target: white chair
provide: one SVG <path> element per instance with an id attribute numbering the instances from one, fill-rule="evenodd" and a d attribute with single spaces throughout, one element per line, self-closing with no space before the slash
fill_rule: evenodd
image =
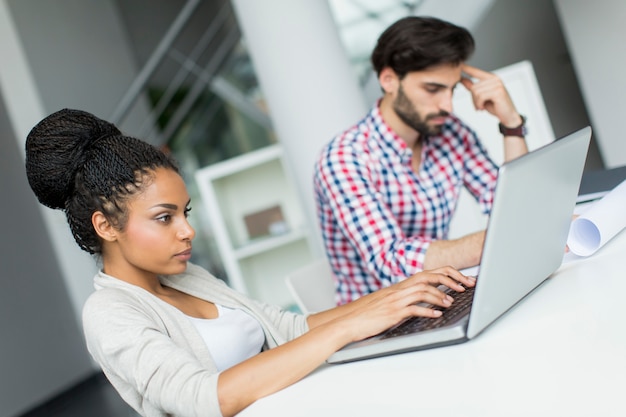
<path id="1" fill-rule="evenodd" d="M 302 313 L 306 315 L 328 309 L 336 306 L 335 297 L 335 289 L 332 272 L 329 264 L 327 258 L 321 258 L 289 274 L 286 278 L 286 284 Z"/>
<path id="2" fill-rule="evenodd" d="M 528 134 L 526 139 L 530 151 L 556 140 L 532 65 L 530 61 L 522 61 L 494 71 L 502 80 L 518 111 L 527 117 Z M 478 134 L 489 153 L 496 163 L 502 164 L 504 154 L 502 137 L 498 130 L 498 122 L 496 118 L 485 111 L 476 111 L 470 94 L 463 86 L 457 86 L 453 100 L 453 112 L 471 127 Z M 486 228 L 487 222 L 487 216 L 481 213 L 477 203 L 464 188 L 459 198 L 458 205 L 450 225 L 449 239 L 453 239 Z"/>

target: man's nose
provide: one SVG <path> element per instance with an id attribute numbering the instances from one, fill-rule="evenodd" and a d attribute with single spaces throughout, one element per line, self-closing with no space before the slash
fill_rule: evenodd
<path id="1" fill-rule="evenodd" d="M 440 101 L 439 106 L 440 110 L 442 110 L 448 113 L 452 113 L 453 104 L 452 106 L 453 98 L 453 91 L 450 91 L 450 92 L 443 95 Z"/>

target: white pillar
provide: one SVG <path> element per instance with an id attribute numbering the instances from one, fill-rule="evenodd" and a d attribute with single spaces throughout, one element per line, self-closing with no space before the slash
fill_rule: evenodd
<path id="1" fill-rule="evenodd" d="M 232 0 L 262 91 L 268 105 L 275 130 L 284 149 L 289 169 L 294 177 L 315 240 L 320 254 L 322 249 L 315 210 L 312 185 L 314 161 L 322 146 L 338 133 L 354 124 L 365 115 L 369 106 L 365 101 L 357 79 L 340 41 L 327 1 L 263 0 Z"/>

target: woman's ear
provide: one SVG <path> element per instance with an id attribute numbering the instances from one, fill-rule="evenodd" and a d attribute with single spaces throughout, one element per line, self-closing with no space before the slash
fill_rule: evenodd
<path id="1" fill-rule="evenodd" d="M 389 67 L 384 67 L 381 71 L 378 77 L 380 85 L 382 89 L 385 93 L 393 93 L 398 89 L 399 78 L 393 69 Z"/>
<path id="2" fill-rule="evenodd" d="M 102 212 L 97 211 L 92 214 L 92 224 L 96 232 L 103 240 L 111 242 L 117 240 L 117 231 Z"/>

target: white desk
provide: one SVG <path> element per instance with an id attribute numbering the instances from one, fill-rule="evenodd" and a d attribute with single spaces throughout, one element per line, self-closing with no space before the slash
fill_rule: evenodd
<path id="1" fill-rule="evenodd" d="M 268 416 L 360 416 L 478 416 L 483 417 L 534 416 L 626 416 L 626 250 L 626 231 L 623 231 L 591 257 L 563 264 L 553 276 L 475 339 L 461 345 L 396 355 L 340 365 L 323 365 L 315 372 L 296 384 L 257 402 L 241 413 L 241 417 Z"/>

